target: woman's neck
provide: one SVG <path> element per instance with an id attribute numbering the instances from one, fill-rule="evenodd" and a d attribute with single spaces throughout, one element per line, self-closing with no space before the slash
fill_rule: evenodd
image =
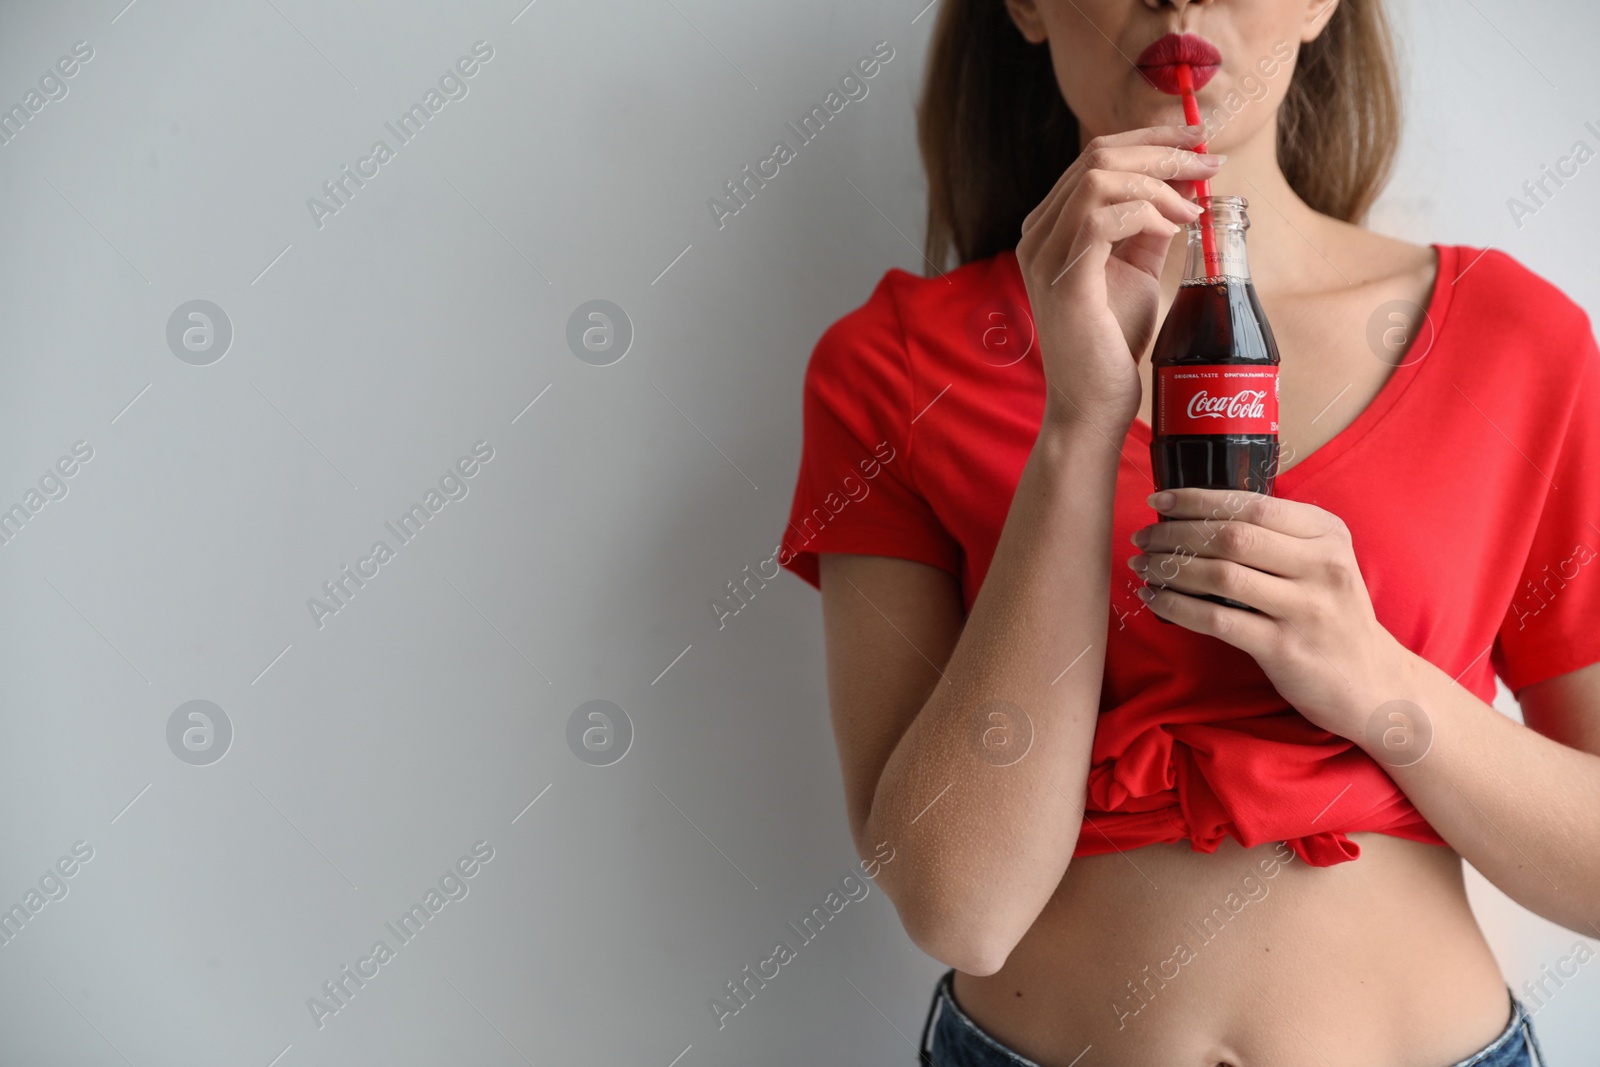
<path id="1" fill-rule="evenodd" d="M 1228 158 L 1218 176 L 1210 182 L 1213 195 L 1236 195 L 1246 198 L 1250 223 L 1248 243 L 1252 277 L 1269 280 L 1266 289 L 1321 288 L 1338 281 L 1338 270 L 1325 259 L 1329 220 L 1312 209 L 1292 190 L 1278 163 L 1275 120 L 1258 129 L 1247 141 L 1232 142 L 1224 131 L 1210 140 L 1210 151 L 1225 153 Z M 1185 263 L 1185 242 L 1175 241 L 1163 270 L 1163 286 L 1175 290 L 1182 277 Z"/>

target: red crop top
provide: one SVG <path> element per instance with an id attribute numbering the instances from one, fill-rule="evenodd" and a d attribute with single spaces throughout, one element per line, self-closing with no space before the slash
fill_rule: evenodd
<path id="1" fill-rule="evenodd" d="M 1278 476 L 1277 495 L 1322 506 L 1347 522 L 1378 620 L 1401 642 L 1489 702 L 1496 672 L 1514 690 L 1600 660 L 1600 356 L 1585 313 L 1549 284 L 1503 253 L 1437 245 L 1439 269 L 1424 328 L 1373 401 L 1346 429 Z M 1044 379 L 1017 257 L 1009 251 L 932 279 L 890 269 L 865 303 L 823 333 L 803 381 L 803 456 L 777 562 L 814 586 L 819 552 L 876 554 L 922 561 L 958 577 L 968 611 L 980 588 L 1043 415 Z M 1130 534 L 1153 521 L 1148 425 L 1136 419 L 1123 442 L 1111 545 L 1113 586 L 1104 674 L 1078 856 L 1186 839 L 1206 853 L 1230 835 L 1246 847 L 1283 839 L 1310 865 L 1328 866 L 1360 855 L 1347 832 L 1373 831 L 1444 844 L 1377 762 L 1351 741 L 1314 726 L 1286 703 L 1248 655 L 1211 638 L 1158 622 L 1134 594 Z"/>

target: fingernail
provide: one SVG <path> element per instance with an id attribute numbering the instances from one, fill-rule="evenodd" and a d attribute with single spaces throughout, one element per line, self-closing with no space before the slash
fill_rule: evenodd
<path id="1" fill-rule="evenodd" d="M 1137 573 L 1144 573 L 1148 567 L 1148 559 L 1143 555 L 1129 557 L 1128 566 Z"/>
<path id="2" fill-rule="evenodd" d="M 1206 164 L 1219 166 L 1225 162 L 1228 157 L 1226 154 L 1215 154 L 1208 153 L 1199 155 L 1199 159 Z"/>
<path id="3" fill-rule="evenodd" d="M 1158 512 L 1165 512 L 1175 505 L 1175 495 L 1167 491 L 1162 491 L 1149 495 L 1147 503 Z"/>
<path id="4" fill-rule="evenodd" d="M 1136 547 L 1143 549 L 1147 546 L 1150 539 L 1150 534 L 1148 528 L 1141 528 L 1133 533 L 1131 537 L 1132 542 Z"/>

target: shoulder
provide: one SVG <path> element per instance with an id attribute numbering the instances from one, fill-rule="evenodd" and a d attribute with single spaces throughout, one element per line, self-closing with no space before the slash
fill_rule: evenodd
<path id="1" fill-rule="evenodd" d="M 1437 344 L 1448 351 L 1446 365 L 1456 368 L 1457 390 L 1466 390 L 1503 432 L 1517 438 L 1520 428 L 1542 437 L 1556 437 L 1577 418 L 1581 424 L 1600 416 L 1600 357 L 1588 313 L 1557 286 L 1507 253 L 1493 248 L 1440 245 L 1441 265 L 1439 284 L 1448 294 L 1434 303 L 1444 308 L 1443 321 L 1434 323 Z"/>
<path id="2" fill-rule="evenodd" d="M 943 274 L 922 276 L 894 267 L 885 272 L 864 302 L 832 322 L 823 332 L 811 356 L 807 374 L 808 382 L 896 377 L 908 382 L 929 359 L 937 360 L 954 345 L 981 345 L 995 314 L 1027 316 L 1026 295 L 1012 250 L 971 262 Z"/>
<path id="3" fill-rule="evenodd" d="M 1464 245 L 1418 244 L 1339 221 L 1328 229 L 1330 249 L 1343 265 L 1341 281 L 1391 296 L 1413 294 L 1423 303 L 1431 292 L 1433 307 L 1445 311 L 1451 323 L 1465 326 L 1482 341 L 1485 330 L 1500 343 L 1521 340 L 1526 343 L 1559 345 L 1568 349 L 1584 347 L 1575 343 L 1592 334 L 1589 318 L 1582 308 L 1554 284 L 1502 250 Z M 1434 250 L 1439 258 L 1435 275 Z"/>
<path id="4" fill-rule="evenodd" d="M 1440 284 L 1451 287 L 1450 316 L 1467 337 L 1513 344 L 1519 349 L 1540 347 L 1548 360 L 1555 362 L 1580 358 L 1593 344 L 1593 333 L 1589 315 L 1559 287 L 1506 252 L 1497 249 L 1459 246 L 1440 246 L 1442 257 L 1452 258 L 1447 271 L 1442 264 Z"/>

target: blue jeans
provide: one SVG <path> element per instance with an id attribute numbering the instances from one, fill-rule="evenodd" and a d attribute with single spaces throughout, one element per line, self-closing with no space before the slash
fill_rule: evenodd
<path id="1" fill-rule="evenodd" d="M 953 969 L 939 980 L 924 1028 L 920 1060 L 926 1067 L 1039 1067 L 1036 1063 L 1011 1050 L 979 1028 L 956 1004 L 952 991 Z M 1545 1060 L 1524 1005 L 1508 987 L 1511 1006 L 1509 1020 L 1503 1032 L 1485 1047 L 1449 1067 L 1545 1067 Z"/>

